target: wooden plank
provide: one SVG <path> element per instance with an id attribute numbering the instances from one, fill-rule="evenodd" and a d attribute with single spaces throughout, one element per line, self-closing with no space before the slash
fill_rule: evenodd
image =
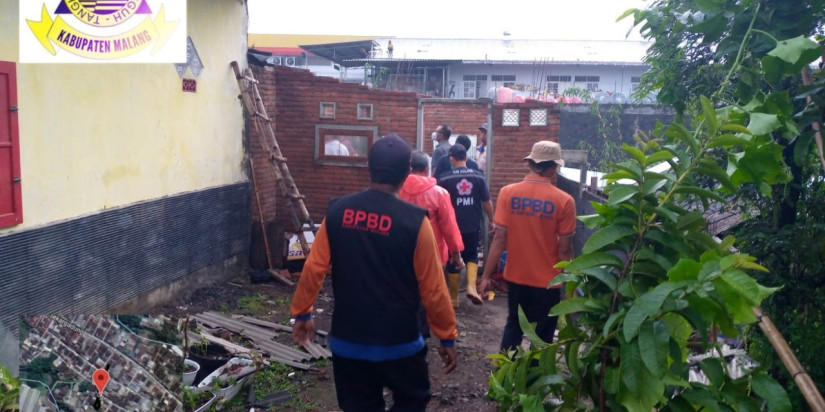
<path id="1" fill-rule="evenodd" d="M 578 163 L 587 162 L 588 158 L 588 154 L 586 150 L 568 150 L 564 149 L 566 150 L 562 150 L 562 157 L 566 163 Z"/>
<path id="2" fill-rule="evenodd" d="M 201 333 L 200 336 L 204 339 L 210 342 L 223 347 L 232 354 L 246 354 L 252 356 L 251 349 L 235 344 L 219 337 L 217 337 L 207 333 Z"/>
<path id="3" fill-rule="evenodd" d="M 291 280 L 289 279 L 284 277 L 281 273 L 271 268 L 268 271 L 272 277 L 273 276 L 276 279 L 289 286 L 293 286 L 296 284 Z"/>

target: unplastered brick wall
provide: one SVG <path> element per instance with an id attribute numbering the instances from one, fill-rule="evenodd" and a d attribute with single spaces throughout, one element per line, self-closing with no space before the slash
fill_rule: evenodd
<path id="1" fill-rule="evenodd" d="M 533 144 L 540 140 L 548 140 L 558 142 L 560 113 L 556 105 L 550 103 L 534 101 L 536 102 L 495 104 L 493 108 L 492 166 L 490 187 L 494 203 L 501 188 L 505 185 L 521 181 L 529 171 L 524 164 L 523 157 L 530 153 Z M 504 109 L 518 109 L 518 126 L 502 126 Z M 547 117 L 545 126 L 531 126 L 531 110 L 546 110 Z M 532 120 L 542 120 L 536 118 Z"/>
<path id="2" fill-rule="evenodd" d="M 395 131 L 405 137 L 414 145 L 417 132 L 418 98 L 417 94 L 371 89 L 361 85 L 342 83 L 336 79 L 316 76 L 308 71 L 285 66 L 267 67 L 251 66 L 281 149 L 287 160 L 287 164 L 313 220 L 321 222 L 330 199 L 363 189 L 368 185 L 369 175 L 366 167 L 322 164 L 315 161 L 315 125 L 320 124 L 331 124 L 347 126 L 376 126 L 379 137 Z M 559 141 L 559 112 L 555 105 L 542 102 L 520 103 L 495 104 L 492 111 L 494 140 L 492 153 L 491 192 L 494 198 L 504 185 L 520 181 L 527 172 L 521 160 L 538 140 Z M 422 98 L 424 151 L 432 155 L 430 134 L 439 124 L 448 123 L 453 129 L 453 134 L 477 134 L 479 126 L 487 120 L 489 100 L 478 100 L 439 102 Z M 247 128 L 249 132 L 249 154 L 256 167 L 255 178 L 265 220 L 284 223 L 287 230 L 293 230 L 289 209 L 261 145 L 257 130 L 250 124 Z M 530 109 L 547 109 L 547 126 L 530 126 Z M 503 109 L 519 109 L 518 126 L 502 126 Z M 357 118 L 358 103 L 373 105 L 373 120 L 361 120 Z M 335 103 L 335 119 L 320 118 L 320 102 Z M 253 220 L 260 221 L 254 196 L 251 203 Z"/>
<path id="3" fill-rule="evenodd" d="M 408 139 L 415 146 L 417 110 L 417 95 L 412 93 L 377 90 L 355 84 L 342 83 L 337 79 L 316 76 L 309 71 L 286 66 L 266 67 L 251 66 L 268 113 L 273 122 L 276 138 L 300 193 L 306 197 L 304 201 L 313 220 L 320 223 L 331 199 L 363 189 L 368 185 L 369 176 L 367 167 L 322 164 L 315 161 L 315 142 L 316 124 L 328 124 L 342 126 L 376 126 L 378 137 L 394 132 Z M 294 230 L 285 198 L 281 193 L 259 141 L 257 132 L 252 125 L 250 129 L 250 154 L 257 168 L 255 176 L 266 219 L 284 223 L 287 230 Z M 372 104 L 373 120 L 359 120 L 357 114 L 357 104 Z M 320 108 L 322 102 L 335 103 L 335 118 L 322 118 Z M 253 198 L 253 215 L 257 214 Z"/>
<path id="4" fill-rule="evenodd" d="M 432 156 L 434 146 L 431 139 L 431 134 L 439 125 L 447 123 L 451 128 L 453 137 L 463 134 L 475 135 L 479 133 L 478 127 L 487 121 L 489 100 L 485 99 L 460 101 L 453 100 L 448 102 L 434 100 L 430 101 L 423 97 L 423 101 L 424 151 Z M 474 156 L 474 153 L 468 153 L 469 156 Z"/>

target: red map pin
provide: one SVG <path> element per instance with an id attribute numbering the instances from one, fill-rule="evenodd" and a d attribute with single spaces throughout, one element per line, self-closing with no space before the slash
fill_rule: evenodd
<path id="1" fill-rule="evenodd" d="M 101 394 L 103 390 L 107 384 L 109 380 L 109 375 L 107 371 L 103 369 L 97 369 L 93 374 L 93 381 L 99 390 Z"/>

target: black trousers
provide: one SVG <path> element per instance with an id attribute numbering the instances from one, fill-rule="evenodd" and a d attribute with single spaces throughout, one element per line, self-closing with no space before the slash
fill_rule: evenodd
<path id="1" fill-rule="evenodd" d="M 472 232 L 468 233 L 461 233 L 462 240 L 464 245 L 464 249 L 460 254 L 465 263 L 473 262 L 478 264 L 478 247 L 480 236 L 478 232 Z M 448 259 L 447 265 L 447 273 L 457 273 L 461 270 L 456 269 L 451 259 Z"/>
<path id="2" fill-rule="evenodd" d="M 425 411 L 431 396 L 427 361 L 426 359 L 427 347 L 407 358 L 380 362 L 373 362 L 351 359 L 333 355 L 333 369 L 339 407 L 345 412 L 359 412 L 386 411 L 383 396 L 383 388 L 387 387 L 392 391 L 394 403 L 390 411 Z"/>
<path id="3" fill-rule="evenodd" d="M 522 307 L 530 323 L 536 322 L 536 332 L 539 337 L 550 344 L 553 340 L 558 318 L 557 316 L 548 316 L 550 309 L 560 301 L 561 288 L 549 289 L 534 287 L 508 282 L 508 314 L 500 349 L 509 351 L 521 344 L 523 335 L 518 318 L 518 305 Z"/>

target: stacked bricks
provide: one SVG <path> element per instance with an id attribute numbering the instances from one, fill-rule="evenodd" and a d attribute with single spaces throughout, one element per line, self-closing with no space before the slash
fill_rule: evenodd
<path id="1" fill-rule="evenodd" d="M 306 70 L 285 66 L 265 67 L 251 66 L 281 149 L 287 160 L 288 167 L 314 221 L 320 223 L 331 199 L 364 189 L 369 183 L 368 169 L 364 166 L 320 164 L 315 161 L 315 126 L 319 124 L 353 126 L 377 126 L 379 137 L 394 132 L 406 138 L 415 147 L 417 132 L 418 100 L 427 98 L 412 93 L 370 89 L 365 86 L 341 82 L 337 79 L 317 76 Z M 524 103 L 494 104 L 493 109 L 493 131 L 494 137 L 491 167 L 491 193 L 495 199 L 502 186 L 522 180 L 527 171 L 521 159 L 528 154 L 533 144 L 539 140 L 558 141 L 560 112 L 555 105 L 544 102 L 529 101 Z M 433 146 L 429 135 L 439 124 L 446 123 L 452 127 L 453 135 L 466 134 L 478 134 L 478 127 L 486 122 L 489 100 L 481 99 L 462 102 L 426 101 L 422 104 L 424 151 L 432 155 Z M 255 176 L 265 220 L 283 223 L 287 231 L 294 231 L 286 201 L 281 193 L 270 164 L 267 160 L 254 125 L 248 120 L 247 124 L 249 156 L 256 164 Z M 531 108 L 548 108 L 547 126 L 528 126 Z M 501 126 L 504 108 L 520 108 L 519 126 Z M 373 105 L 373 120 L 357 120 L 357 107 L 359 103 Z M 336 103 L 335 119 L 320 117 L 320 102 Z M 253 221 L 260 221 L 254 197 L 251 202 Z"/>
<path id="2" fill-rule="evenodd" d="M 378 137 L 395 132 L 408 139 L 411 145 L 415 145 L 417 109 L 417 95 L 413 93 L 374 90 L 362 85 L 343 83 L 337 79 L 317 76 L 306 70 L 282 66 L 264 68 L 252 66 L 255 78 L 259 80 L 258 86 L 268 112 L 273 121 L 276 138 L 300 193 L 306 197 L 304 201 L 313 220 L 319 224 L 325 213 L 330 200 L 365 188 L 370 180 L 367 166 L 345 166 L 315 163 L 315 125 L 320 124 L 354 126 L 377 126 Z M 269 168 L 254 127 L 250 127 L 250 153 L 258 169 L 256 178 L 261 196 L 267 199 L 261 202 L 265 206 L 264 217 L 283 223 L 288 231 L 296 230 L 291 222 L 287 204 L 279 190 L 273 174 L 259 165 L 265 165 Z M 373 104 L 373 120 L 357 120 L 357 104 Z M 335 119 L 320 117 L 320 102 L 336 103 Z M 280 199 L 274 208 L 275 196 Z"/>
<path id="3" fill-rule="evenodd" d="M 533 144 L 540 140 L 550 140 L 558 143 L 560 112 L 555 104 L 537 101 L 530 101 L 523 103 L 516 103 L 494 104 L 493 112 L 492 168 L 489 172 L 491 176 L 490 189 L 494 204 L 500 190 L 503 186 L 521 181 L 529 171 L 522 159 L 530 153 Z M 547 109 L 547 126 L 530 126 L 530 109 Z M 503 109 L 519 109 L 519 126 L 502 126 Z"/>
<path id="4" fill-rule="evenodd" d="M 452 128 L 452 138 L 462 134 L 479 135 L 479 126 L 487 121 L 488 105 L 489 99 L 460 101 L 441 102 L 437 101 L 429 102 L 424 98 L 423 110 L 424 140 L 424 150 L 427 154 L 432 155 L 434 147 L 430 134 L 440 125 L 446 123 Z M 475 153 L 468 153 L 468 156 L 473 157 Z"/>

